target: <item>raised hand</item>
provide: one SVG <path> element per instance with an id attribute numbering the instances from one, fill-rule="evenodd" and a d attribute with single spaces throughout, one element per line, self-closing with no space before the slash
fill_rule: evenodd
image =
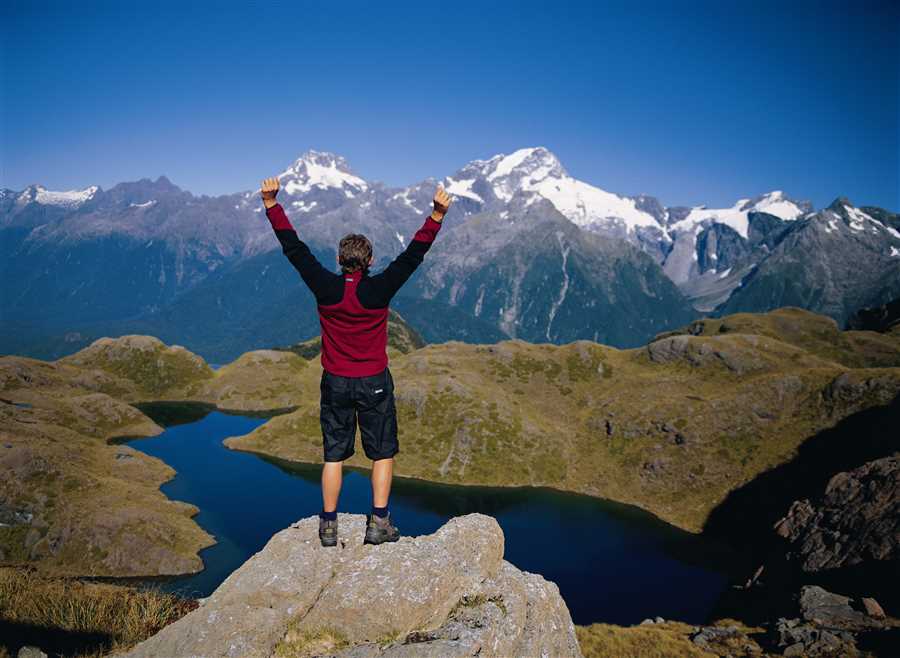
<path id="1" fill-rule="evenodd" d="M 431 215 L 434 220 L 440 222 L 448 210 L 452 202 L 452 197 L 440 186 L 438 186 L 433 199 L 434 210 Z"/>
<path id="2" fill-rule="evenodd" d="M 279 181 L 277 177 L 263 179 L 260 191 L 261 196 L 264 203 L 267 208 L 272 207 L 276 202 L 276 197 L 280 187 Z"/>

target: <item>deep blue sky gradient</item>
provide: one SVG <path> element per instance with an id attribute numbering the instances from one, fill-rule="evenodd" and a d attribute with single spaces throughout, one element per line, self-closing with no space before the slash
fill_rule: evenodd
<path id="1" fill-rule="evenodd" d="M 666 205 L 731 205 L 736 199 L 778 189 L 821 206 L 844 194 L 856 204 L 900 208 L 900 2 L 442 2 L 354 2 L 244 3 L 13 2 L 0 7 L 2 62 L 2 153 L 0 186 L 21 189 L 32 182 L 63 190 L 164 175 L 195 194 L 219 194 L 257 188 L 260 178 L 278 173 L 309 147 L 343 154 L 359 176 L 397 186 L 450 174 L 468 161 L 539 144 L 555 152 L 571 175 L 618 194 L 652 193 Z"/>

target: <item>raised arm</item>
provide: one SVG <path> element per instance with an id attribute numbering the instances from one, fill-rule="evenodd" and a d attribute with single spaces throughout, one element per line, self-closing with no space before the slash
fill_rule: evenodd
<path id="1" fill-rule="evenodd" d="M 433 210 L 425 219 L 423 224 L 413 237 L 406 249 L 393 260 L 384 271 L 371 278 L 378 305 L 386 305 L 423 261 L 425 255 L 430 248 L 442 225 L 442 221 L 450 206 L 452 199 L 446 191 L 439 186 L 433 198 Z"/>
<path id="2" fill-rule="evenodd" d="M 306 284 L 319 301 L 327 292 L 329 282 L 335 275 L 322 266 L 312 253 L 307 245 L 299 239 L 282 206 L 277 202 L 276 197 L 279 190 L 279 182 L 277 177 L 263 179 L 260 193 L 266 209 L 266 215 L 281 245 L 284 254 L 297 270 Z"/>

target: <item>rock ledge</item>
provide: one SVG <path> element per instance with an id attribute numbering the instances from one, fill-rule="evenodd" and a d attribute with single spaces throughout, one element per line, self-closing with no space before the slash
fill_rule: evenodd
<path id="1" fill-rule="evenodd" d="M 453 518 L 431 535 L 401 538 L 398 542 L 376 546 L 363 545 L 365 515 L 339 514 L 339 546 L 324 549 L 318 541 L 318 517 L 306 517 L 273 536 L 265 547 L 239 568 L 197 609 L 132 649 L 126 656 L 271 656 L 279 645 L 293 655 L 380 656 L 581 656 L 570 614 L 555 584 L 536 574 L 521 571 L 503 559 L 504 536 L 495 518 L 477 513 Z"/>

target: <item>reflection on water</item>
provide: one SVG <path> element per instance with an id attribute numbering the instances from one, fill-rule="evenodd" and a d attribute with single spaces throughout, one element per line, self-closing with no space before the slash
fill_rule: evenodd
<path id="1" fill-rule="evenodd" d="M 558 585 L 576 623 L 604 622 L 630 624 L 658 615 L 694 623 L 704 622 L 727 584 L 729 565 L 735 557 L 726 549 L 664 523 L 638 508 L 600 499 L 541 488 L 504 488 L 444 485 L 395 476 L 389 506 L 404 536 L 431 533 L 452 517 L 476 511 L 496 517 L 505 534 L 504 558 L 523 570 L 539 573 Z M 320 465 L 300 464 L 229 450 L 221 444 L 224 438 L 246 434 L 265 422 L 266 418 L 211 411 L 209 406 L 165 403 L 139 406 L 167 430 L 157 437 L 129 440 L 129 444 L 170 464 L 179 474 L 160 488 L 169 498 L 191 502 L 201 510 L 195 520 L 217 539 L 217 544 L 200 552 L 207 569 L 196 575 L 166 581 L 164 587 L 199 596 L 208 595 L 236 568 L 264 546 L 271 536 L 298 519 L 321 510 Z M 346 467 L 339 512 L 367 513 L 371 504 L 371 487 L 366 470 Z"/>

